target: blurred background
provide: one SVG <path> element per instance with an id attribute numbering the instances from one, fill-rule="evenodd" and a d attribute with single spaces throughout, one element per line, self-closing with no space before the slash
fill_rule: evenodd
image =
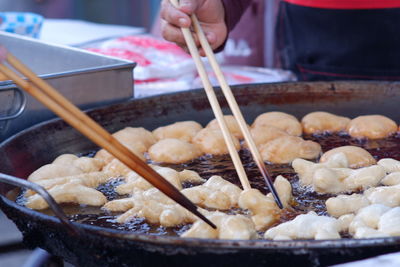
<path id="1" fill-rule="evenodd" d="M 143 27 L 149 31 L 155 19 L 159 8 L 160 0 L 74 0 L 0 0 L 0 11 L 34 12 L 42 15 L 46 18 L 64 18 L 84 20 L 101 23 L 127 25 Z"/>

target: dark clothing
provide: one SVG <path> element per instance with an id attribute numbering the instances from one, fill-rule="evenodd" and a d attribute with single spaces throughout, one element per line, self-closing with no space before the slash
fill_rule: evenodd
<path id="1" fill-rule="evenodd" d="M 300 80 L 327 80 L 350 79 L 392 80 L 400 80 L 400 36 L 398 32 L 400 24 L 400 1 L 372 1 L 352 0 L 348 1 L 296 0 L 287 0 L 280 3 L 276 32 L 276 51 L 282 67 L 294 71 Z M 240 18 L 240 14 L 250 5 L 251 0 L 223 0 L 226 8 L 226 21 L 229 29 L 232 29 Z M 375 6 L 367 6 L 371 2 Z M 314 3 L 317 7 L 312 7 Z"/>

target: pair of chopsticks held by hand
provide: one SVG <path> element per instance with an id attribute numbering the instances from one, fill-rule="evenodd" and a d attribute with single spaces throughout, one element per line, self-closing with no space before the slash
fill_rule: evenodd
<path id="1" fill-rule="evenodd" d="M 278 207 L 282 209 L 283 206 L 275 189 L 273 183 L 259 152 L 259 151 L 254 142 L 246 123 L 233 94 L 228 84 L 218 63 L 211 47 L 206 37 L 196 16 L 192 13 L 191 17 L 194 34 L 196 34 L 214 72 L 220 85 L 224 95 L 235 118 L 242 132 L 250 150 L 253 158 L 257 165 L 273 196 Z M 198 48 L 194 40 L 192 31 L 188 28 L 181 28 L 185 40 L 189 51 L 194 61 L 208 98 L 215 116 L 222 131 L 224 139 L 238 175 L 243 188 L 245 190 L 251 188 L 248 179 L 237 151 L 236 150 L 221 109 L 206 70 L 199 54 Z M 171 4 L 177 8 L 179 8 L 179 0 L 170 0 Z"/>
<path id="2" fill-rule="evenodd" d="M 6 48 L 0 45 L 0 75 L 13 80 L 16 84 L 43 104 L 81 133 L 96 144 L 109 152 L 128 167 L 136 172 L 166 195 L 191 212 L 200 218 L 210 226 L 216 229 L 216 226 L 197 210 L 197 207 L 177 189 L 129 150 L 102 127 L 65 98 L 46 82 L 40 78 L 16 58 L 8 52 Z M 215 73 L 230 107 L 243 133 L 248 144 L 253 157 L 272 194 L 278 206 L 283 207 L 264 164 L 247 127 L 244 118 L 216 60 L 212 50 L 207 40 L 195 15 L 191 15 L 194 29 L 207 56 Z M 223 116 L 221 109 L 194 41 L 191 31 L 187 28 L 182 28 L 183 35 L 194 60 L 212 108 L 221 129 L 230 154 L 244 190 L 252 188 L 251 187 L 238 154 L 235 148 L 229 131 Z M 16 72 L 7 66 L 6 63 L 10 65 L 29 80 L 24 79 Z M 177 0 L 170 0 L 175 6 L 179 5 Z"/>

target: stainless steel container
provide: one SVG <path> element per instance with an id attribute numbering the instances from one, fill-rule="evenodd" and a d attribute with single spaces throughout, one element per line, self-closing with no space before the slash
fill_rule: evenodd
<path id="1" fill-rule="evenodd" d="M 84 109 L 91 108 L 106 104 L 124 101 L 133 97 L 133 69 L 135 64 L 131 62 L 97 54 L 74 48 L 44 43 L 36 40 L 6 33 L 0 33 L 0 44 L 5 46 L 8 50 L 75 104 Z M 25 128 L 56 116 L 37 101 L 17 88 L 11 81 L 0 81 L 0 141 Z"/>

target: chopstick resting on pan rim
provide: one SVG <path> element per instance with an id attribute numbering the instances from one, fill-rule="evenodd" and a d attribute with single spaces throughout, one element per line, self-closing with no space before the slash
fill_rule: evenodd
<path id="1" fill-rule="evenodd" d="M 7 51 L 5 47 L 0 45 L 0 72 L 11 79 L 19 86 L 47 107 L 73 127 L 99 146 L 105 149 L 128 167 L 136 172 L 157 188 L 162 192 L 215 229 L 217 227 L 196 209 L 198 208 L 192 202 L 170 183 L 133 153 L 129 150 L 97 123 L 79 109 L 33 72 L 21 62 Z M 15 71 L 5 65 L 5 61 L 30 80 L 29 82 L 20 77 Z"/>
<path id="2" fill-rule="evenodd" d="M 216 59 L 213 51 L 206 37 L 196 16 L 193 14 L 191 17 L 193 27 L 203 49 L 210 63 L 232 112 L 241 130 L 250 149 L 252 156 L 258 167 L 273 196 L 275 201 L 279 208 L 284 208 L 278 194 L 273 184 L 272 180 L 262 159 L 258 149 L 255 144 L 242 114 L 230 87 L 227 82 Z M 212 90 L 214 97 L 215 95 L 212 86 L 209 80 L 199 54 L 198 49 L 195 43 L 191 32 L 189 28 L 181 28 L 183 34 L 187 45 L 194 60 L 208 97 L 208 91 Z M 223 121 L 216 116 L 219 124 L 224 135 L 225 140 L 230 149 L 230 138 L 229 131 Z M 233 154 L 229 148 L 229 150 L 233 161 L 244 189 L 247 189 L 242 180 L 241 174 L 243 166 L 237 168 L 236 149 Z M 169 0 L 173 5 L 178 8 L 179 4 L 178 0 Z M 217 110 L 222 112 L 217 100 L 216 100 Z M 213 107 L 213 99 L 209 98 L 211 104 Z M 239 157 L 240 166 L 242 164 Z M 245 175 L 245 179 L 247 179 L 246 173 Z M 247 183 L 250 188 L 248 180 Z M 226 130 L 228 134 L 225 133 Z"/>

